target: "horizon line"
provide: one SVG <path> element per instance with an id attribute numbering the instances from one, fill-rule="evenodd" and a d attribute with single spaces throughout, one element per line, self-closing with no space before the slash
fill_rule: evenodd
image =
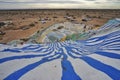
<path id="1" fill-rule="evenodd" d="M 44 10 L 42 9 L 48 10 L 46 9 L 51 10 L 63 10 L 70 9 L 68 10 L 72 9 L 75 10 L 73 9 L 77 9 L 81 10 L 79 9 L 84 10 L 84 9 L 87 10 L 85 9 L 91 10 L 89 9 L 96 10 L 120 10 L 120 8 L 110 9 L 112 8 L 20 8 L 16 9 L 0 9 L 1 10 Z"/>

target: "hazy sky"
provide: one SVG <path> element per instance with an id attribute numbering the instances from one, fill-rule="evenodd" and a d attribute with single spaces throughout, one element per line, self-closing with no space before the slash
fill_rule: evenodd
<path id="1" fill-rule="evenodd" d="M 48 8 L 68 8 L 72 9 L 70 8 L 85 9 L 120 9 L 120 0 L 0 0 L 0 9 L 24 9 L 28 8 L 26 9 L 31 8 L 43 8 L 41 9 Z"/>

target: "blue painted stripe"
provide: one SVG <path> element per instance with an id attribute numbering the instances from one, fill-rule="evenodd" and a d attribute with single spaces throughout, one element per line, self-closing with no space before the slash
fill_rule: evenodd
<path id="1" fill-rule="evenodd" d="M 104 50 L 113 50 L 120 51 L 120 48 L 110 48 L 112 49 L 108 48 L 106 49 L 101 49 Z"/>
<path id="2" fill-rule="evenodd" d="M 44 54 L 32 55 L 27 55 L 15 56 L 8 57 L 2 58 L 0 59 L 0 63 L 2 63 L 12 60 L 19 59 L 23 59 L 32 58 L 39 57 L 43 56 L 43 57 L 52 53 L 54 51 L 50 51 Z"/>
<path id="3" fill-rule="evenodd" d="M 65 47 L 67 52 L 70 57 L 75 58 L 77 57 L 72 54 L 74 54 L 71 49 L 70 47 Z"/>
<path id="4" fill-rule="evenodd" d="M 48 51 L 49 50 L 53 50 L 53 48 L 49 48 L 51 47 L 47 48 L 41 48 L 37 50 L 36 50 L 32 52 L 41 52 L 42 50 L 46 50 L 44 52 Z"/>
<path id="5" fill-rule="evenodd" d="M 21 48 L 21 50 L 26 50 L 37 49 L 41 47 L 41 46 L 37 44 L 38 45 L 31 45 Z"/>
<path id="6" fill-rule="evenodd" d="M 96 51 L 98 52 L 94 52 L 97 54 L 108 57 L 118 59 L 120 59 L 120 54 L 110 53 L 112 52 L 108 52 Z"/>
<path id="7" fill-rule="evenodd" d="M 43 55 L 20 55 L 22 56 L 17 56 L 7 57 L 0 59 L 0 63 L 4 63 L 4 62 L 13 60 L 18 59 L 25 59 L 30 58 L 39 57 Z"/>
<path id="8" fill-rule="evenodd" d="M 61 61 L 62 67 L 62 76 L 61 80 L 81 80 L 81 79 L 75 72 L 71 63 L 67 60 L 63 60 Z"/>
<path id="9" fill-rule="evenodd" d="M 60 58 L 62 56 L 58 55 L 57 57 L 54 58 L 55 55 L 54 56 L 50 56 L 51 57 L 43 58 L 43 59 L 37 62 L 35 62 L 36 63 L 30 64 L 24 67 L 25 67 L 17 71 L 12 73 L 13 73 L 6 77 L 4 80 L 18 80 L 22 76 L 28 72 L 33 69 L 40 65 L 46 62 L 48 62 Z M 50 60 L 49 58 L 51 58 Z M 53 57 L 53 58 L 52 58 Z"/>
<path id="10" fill-rule="evenodd" d="M 2 51 L 0 52 L 15 52 L 17 53 L 22 52 L 18 50 L 20 49 L 5 49 Z"/>
<path id="11" fill-rule="evenodd" d="M 120 42 L 120 40 L 116 40 L 112 41 L 113 40 L 104 42 L 103 43 L 102 45 L 105 45 L 117 42 Z"/>
<path id="12" fill-rule="evenodd" d="M 94 68 L 99 70 L 100 71 L 104 72 L 105 73 L 114 80 L 119 80 L 120 78 L 120 70 L 118 70 L 111 66 L 105 64 L 92 58 L 85 56 L 87 57 L 81 57 L 81 59 L 85 61 L 87 63 Z"/>
<path id="13" fill-rule="evenodd" d="M 116 44 L 118 43 L 114 44 L 116 43 L 112 44 L 104 45 L 102 47 L 103 49 L 107 47 L 112 48 L 117 47 L 115 48 L 120 48 L 120 44 Z"/>

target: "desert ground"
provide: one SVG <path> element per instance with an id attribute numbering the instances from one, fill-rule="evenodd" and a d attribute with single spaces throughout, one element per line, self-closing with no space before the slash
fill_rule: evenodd
<path id="1" fill-rule="evenodd" d="M 57 23 L 66 22 L 78 23 L 82 23 L 86 25 L 92 25 L 92 27 L 89 27 L 88 30 L 98 29 L 100 27 L 104 24 L 109 20 L 120 17 L 120 10 L 86 10 L 88 9 L 84 10 L 66 10 L 49 10 L 45 9 L 47 10 L 1 10 L 0 13 L 0 43 L 5 43 L 5 44 L 14 40 L 20 40 L 18 39 L 25 40 L 23 41 L 30 39 L 28 38 L 34 34 L 38 31 L 42 31 L 52 25 Z"/>

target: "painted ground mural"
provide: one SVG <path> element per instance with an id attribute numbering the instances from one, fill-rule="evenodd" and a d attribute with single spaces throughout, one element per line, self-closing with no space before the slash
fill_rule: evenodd
<path id="1" fill-rule="evenodd" d="M 120 80 L 120 19 L 115 19 L 109 21 L 99 29 L 93 32 L 96 34 L 92 34 L 88 39 L 78 40 L 69 40 L 61 42 L 48 43 L 42 44 L 30 44 L 32 43 L 22 45 L 14 46 L 0 44 L 0 79 L 3 80 Z"/>

